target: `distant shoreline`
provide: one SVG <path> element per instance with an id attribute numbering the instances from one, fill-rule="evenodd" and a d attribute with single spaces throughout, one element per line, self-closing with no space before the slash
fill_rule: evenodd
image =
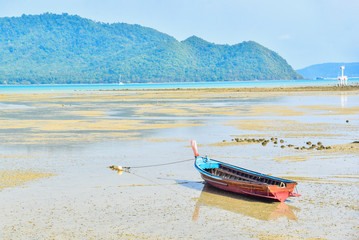
<path id="1" fill-rule="evenodd" d="M 354 92 L 359 90 L 359 81 L 352 82 L 347 86 L 339 86 L 331 81 L 329 86 L 327 81 L 313 82 L 301 80 L 298 81 L 288 81 L 254 82 L 241 82 L 209 83 L 183 83 L 133 84 L 116 85 L 110 84 L 99 84 L 55 85 L 6 85 L 0 86 L 0 94 L 21 93 L 45 93 L 78 92 L 95 91 L 106 92 L 145 91 L 161 92 L 192 91 L 213 93 L 226 92 L 256 92 L 260 93 L 271 92 L 348 92 Z"/>
<path id="2" fill-rule="evenodd" d="M 175 82 L 166 82 L 168 81 L 160 82 L 125 82 L 121 84 L 115 82 L 113 83 L 67 83 L 69 84 L 63 83 L 55 83 L 33 84 L 1 84 L 0 82 L 0 87 L 20 87 L 43 86 L 86 86 L 90 85 L 95 86 L 115 86 L 138 85 L 145 85 L 147 84 L 152 85 L 175 84 L 218 84 L 225 83 L 223 84 L 233 83 L 248 83 L 261 82 L 265 83 L 272 82 L 283 82 L 292 81 L 296 82 L 305 81 L 319 82 L 321 79 L 303 78 L 305 79 L 275 79 L 265 80 L 261 79 L 261 80 L 256 79 L 248 80 L 226 81 L 197 81 Z M 333 85 L 337 83 L 337 77 L 332 77 L 330 78 L 324 78 L 321 80 L 331 80 Z M 357 86 L 352 83 L 349 83 L 350 80 L 354 80 L 359 79 L 359 75 L 358 77 L 348 77 L 348 86 Z M 353 82 L 356 83 L 358 82 Z M 297 86 L 300 87 L 302 86 Z M 307 86 L 310 87 L 312 86 Z"/>
<path id="3" fill-rule="evenodd" d="M 185 88 L 169 89 L 171 88 L 163 89 L 114 89 L 98 90 L 101 91 L 194 91 L 217 92 L 231 92 L 229 91 L 236 92 L 317 92 L 315 91 L 322 92 L 333 91 L 337 92 L 342 91 L 359 91 L 359 85 L 351 85 L 349 86 L 312 86 L 300 87 L 302 86 L 294 87 L 247 87 L 217 88 Z"/>

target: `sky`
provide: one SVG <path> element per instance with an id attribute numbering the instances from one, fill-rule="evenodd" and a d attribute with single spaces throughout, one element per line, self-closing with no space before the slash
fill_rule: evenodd
<path id="1" fill-rule="evenodd" d="M 106 23 L 122 22 L 150 27 L 174 37 L 180 41 L 194 35 L 216 44 L 235 44 L 250 40 L 255 41 L 281 55 L 294 69 L 298 69 L 315 64 L 331 62 L 359 62 L 359 0 L 0 0 L 0 17 L 20 16 L 24 14 L 59 13 L 67 13 Z"/>

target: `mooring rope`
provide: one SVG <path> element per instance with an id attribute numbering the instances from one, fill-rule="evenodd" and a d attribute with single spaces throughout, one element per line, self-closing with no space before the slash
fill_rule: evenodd
<path id="1" fill-rule="evenodd" d="M 159 164 L 146 165 L 140 166 L 126 167 L 122 167 L 126 169 L 141 168 L 152 167 L 161 166 L 175 164 L 184 162 L 193 161 L 195 160 L 191 159 L 186 159 L 188 160 L 183 160 L 179 161 L 171 162 Z"/>
<path id="2" fill-rule="evenodd" d="M 109 168 L 113 170 L 121 172 L 122 171 L 129 171 L 131 169 L 138 168 L 142 168 L 153 167 L 169 165 L 174 164 L 180 163 L 184 162 L 193 161 L 193 159 L 186 159 L 188 160 L 184 160 L 178 161 L 165 163 L 159 164 L 146 165 L 140 166 L 123 166 L 125 167 L 121 166 L 112 165 L 107 168 Z"/>
<path id="3" fill-rule="evenodd" d="M 146 177 L 143 176 L 130 171 L 130 169 L 135 168 L 141 168 L 152 167 L 168 165 L 180 163 L 184 162 L 193 161 L 193 158 L 185 160 L 171 162 L 159 164 L 146 165 L 142 166 L 126 167 L 119 166 L 113 165 L 109 166 L 110 169 L 118 172 L 119 176 L 120 174 L 121 176 L 122 172 L 126 172 L 133 175 L 146 180 L 150 182 L 154 183 L 158 186 L 165 188 L 176 193 L 176 195 L 179 195 L 187 199 L 187 196 L 183 195 L 184 194 L 180 191 L 175 190 L 164 184 L 159 183 L 155 181 L 150 178 Z M 181 183 L 176 183 L 179 184 L 185 184 L 190 182 L 185 181 Z M 195 182 L 198 183 L 202 183 L 202 181 L 198 181 L 200 182 Z"/>

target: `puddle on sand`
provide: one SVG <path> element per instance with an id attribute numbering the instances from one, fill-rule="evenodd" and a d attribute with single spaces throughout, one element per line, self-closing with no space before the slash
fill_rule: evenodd
<path id="1" fill-rule="evenodd" d="M 274 220 L 283 217 L 287 218 L 289 220 L 297 220 L 295 212 L 300 210 L 298 208 L 289 206 L 285 203 L 264 201 L 259 199 L 247 197 L 217 189 L 207 184 L 205 184 L 197 201 L 193 215 L 193 220 L 196 221 L 200 216 L 200 211 L 211 211 L 210 207 L 211 208 L 216 208 L 221 209 L 261 220 Z"/>

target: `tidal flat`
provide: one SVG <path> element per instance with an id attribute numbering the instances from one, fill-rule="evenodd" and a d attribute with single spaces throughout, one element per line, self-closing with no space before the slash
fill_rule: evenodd
<path id="1" fill-rule="evenodd" d="M 12 93 L 0 94 L 0 223 L 0 239 L 264 239 L 356 239 L 359 234 L 359 88 L 310 88 L 139 90 L 76 91 L 41 93 Z M 204 184 L 193 164 L 193 153 L 189 143 L 193 138 L 197 141 L 200 154 L 256 171 L 297 181 L 297 191 L 303 196 L 289 199 L 283 203 L 263 201 L 221 191 Z M 110 165 L 132 167 L 129 172 L 118 172 L 108 169 Z M 260 139 L 268 139 L 268 144 L 261 144 Z M 180 162 L 176 164 L 163 165 L 171 162 Z M 146 165 L 161 165 L 152 167 Z"/>

